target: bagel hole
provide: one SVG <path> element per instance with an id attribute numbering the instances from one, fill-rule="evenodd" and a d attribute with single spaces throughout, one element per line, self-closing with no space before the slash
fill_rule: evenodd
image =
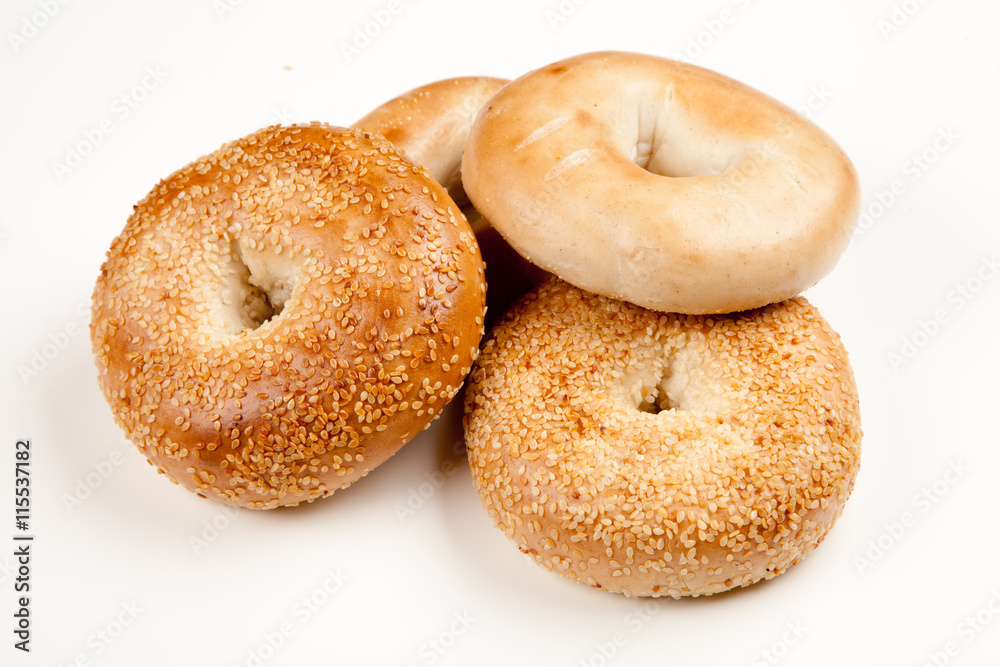
<path id="1" fill-rule="evenodd" d="M 244 330 L 255 330 L 280 315 L 283 311 L 291 295 L 293 284 L 288 278 L 274 271 L 275 263 L 271 253 L 266 253 L 245 249 L 234 240 L 231 245 L 238 293 L 238 307 L 240 320 Z M 277 264 L 280 269 L 282 264 L 279 258 Z"/>
<path id="2" fill-rule="evenodd" d="M 702 158 L 688 156 L 677 150 L 671 151 L 656 143 L 655 137 L 649 136 L 640 136 L 631 150 L 630 159 L 633 164 L 651 174 L 668 178 L 683 178 L 723 174 L 727 169 L 726 165 L 719 163 L 714 163 Z"/>
<path id="3" fill-rule="evenodd" d="M 643 389 L 639 405 L 637 407 L 640 411 L 650 414 L 655 414 L 679 408 L 678 402 L 671 395 L 667 388 L 670 377 L 669 369 L 668 368 L 657 384 Z"/>
<path id="4" fill-rule="evenodd" d="M 265 291 L 248 281 L 245 285 L 243 302 L 242 304 L 245 327 L 254 330 L 272 319 L 275 315 L 280 314 L 281 308 L 276 309 Z"/>
<path id="5" fill-rule="evenodd" d="M 630 117 L 624 127 L 630 128 L 629 133 L 623 133 L 620 145 L 633 164 L 651 174 L 668 178 L 686 178 L 724 174 L 728 171 L 734 155 L 727 142 L 719 140 L 711 136 L 701 136 L 694 134 L 697 127 L 684 117 L 685 113 L 677 108 L 673 86 L 668 86 L 662 89 L 650 88 L 642 89 L 636 104 L 638 112 L 633 125 Z"/>

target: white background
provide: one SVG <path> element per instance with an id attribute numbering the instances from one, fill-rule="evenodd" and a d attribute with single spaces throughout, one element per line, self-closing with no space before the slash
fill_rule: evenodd
<path id="1" fill-rule="evenodd" d="M 1000 651 L 1000 578 L 996 491 L 1000 438 L 997 433 L 1000 230 L 996 196 L 1000 86 L 1000 5 L 994 2 L 927 0 L 734 0 L 613 3 L 608 0 L 483 3 L 425 0 L 359 2 L 182 0 L 168 2 L 4 0 L 0 14 L 0 264 L 3 321 L 0 440 L 0 663 L 7 665 L 283 665 L 316 664 L 443 665 L 543 664 L 558 665 L 996 665 Z M 785 575 L 742 591 L 704 599 L 637 601 L 590 589 L 539 569 L 492 527 L 474 492 L 465 460 L 452 449 L 460 437 L 455 409 L 358 485 L 311 506 L 265 513 L 229 510 L 168 484 L 122 438 L 99 391 L 89 346 L 87 302 L 105 251 L 138 200 L 164 176 L 222 143 L 274 122 L 322 121 L 346 125 L 405 89 L 458 74 L 512 77 L 566 56 L 599 49 L 623 49 L 684 58 L 742 80 L 807 113 L 839 141 L 858 166 L 867 217 L 839 266 L 808 295 L 844 338 L 857 372 L 865 430 L 861 474 L 843 517 L 820 548 Z M 14 651 L 13 450 L 18 437 L 32 440 L 32 653 Z"/>

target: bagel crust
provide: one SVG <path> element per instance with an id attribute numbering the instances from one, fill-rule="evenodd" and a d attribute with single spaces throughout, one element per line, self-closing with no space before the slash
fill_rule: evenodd
<path id="1" fill-rule="evenodd" d="M 594 587 L 631 596 L 693 596 L 713 594 L 777 576 L 821 543 L 851 493 L 858 468 L 861 434 L 858 400 L 851 368 L 838 336 L 807 301 L 800 297 L 754 311 L 720 316 L 664 314 L 585 292 L 554 278 L 523 298 L 494 328 L 472 373 L 465 406 L 465 431 L 475 486 L 491 518 L 523 551 L 546 568 Z"/>
<path id="2" fill-rule="evenodd" d="M 583 289 L 662 311 L 698 314 L 744 311 L 793 297 L 830 272 L 847 246 L 859 213 L 860 190 L 853 164 L 824 131 L 781 103 L 732 79 L 702 68 L 652 56 L 617 52 L 600 52 L 577 56 L 542 68 L 511 82 L 495 95 L 474 122 L 463 157 L 462 174 L 469 199 L 517 251 L 532 262 Z"/>
<path id="3" fill-rule="evenodd" d="M 481 108 L 494 93 L 508 82 L 504 79 L 485 77 L 460 77 L 439 81 L 421 86 L 396 97 L 373 110 L 355 123 L 353 127 L 381 134 L 414 161 L 425 166 L 436 180 L 447 188 L 453 199 L 462 206 L 468 201 L 462 185 L 461 168 L 463 150 L 472 124 Z"/>
<path id="4" fill-rule="evenodd" d="M 514 300 L 547 278 L 549 274 L 514 251 L 484 217 L 470 205 L 461 180 L 462 155 L 471 126 L 479 111 L 508 80 L 488 77 L 461 77 L 434 82 L 414 89 L 382 104 L 355 123 L 354 127 L 381 134 L 417 163 L 425 165 L 434 177 L 447 188 L 451 197 L 462 207 L 477 238 L 486 267 L 487 293 L 487 325 L 506 310 Z"/>
<path id="5" fill-rule="evenodd" d="M 171 175 L 141 201 L 110 249 L 94 290 L 91 332 L 100 383 L 117 421 L 154 467 L 181 486 L 229 505 L 263 509 L 315 500 L 351 484 L 388 458 L 433 419 L 457 391 L 476 356 L 483 328 L 485 285 L 477 241 L 459 209 L 425 169 L 411 162 L 380 136 L 313 123 L 309 125 L 267 128 L 227 145 Z"/>

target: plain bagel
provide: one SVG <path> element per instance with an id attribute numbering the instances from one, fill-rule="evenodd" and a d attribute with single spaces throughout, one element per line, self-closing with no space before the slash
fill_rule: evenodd
<path id="1" fill-rule="evenodd" d="M 460 206 L 469 202 L 462 187 L 461 172 L 462 154 L 472 123 L 483 106 L 508 80 L 489 77 L 458 77 L 424 85 L 402 94 L 376 108 L 354 123 L 352 127 L 381 134 L 414 161 L 425 166 L 436 180 L 447 188 L 451 196 Z"/>
<path id="2" fill-rule="evenodd" d="M 751 309 L 797 295 L 831 270 L 848 243 L 859 211 L 859 183 L 851 162 L 827 134 L 783 104 L 747 86 L 709 70 L 652 56 L 617 52 L 601 52 L 577 56 L 536 70 L 508 84 L 492 98 L 472 127 L 463 161 L 463 180 L 471 201 L 517 251 L 543 268 L 584 289 L 666 312 L 711 313 Z"/>
<path id="3" fill-rule="evenodd" d="M 359 131 L 316 125 L 271 127 L 229 144 L 172 174 L 139 202 L 121 234 L 113 242 L 94 290 L 91 335 L 101 386 L 120 427 L 159 471 L 185 488 L 227 504 L 261 509 L 294 504 L 326 496 L 367 474 L 423 429 L 458 391 L 478 351 L 482 331 L 485 285 L 476 239 L 458 208 L 430 175 L 381 138 Z"/>
<path id="4" fill-rule="evenodd" d="M 488 323 L 504 312 L 514 300 L 547 278 L 549 274 L 526 260 L 509 246 L 503 238 L 475 208 L 469 204 L 462 183 L 460 170 L 464 148 L 472 124 L 481 108 L 508 80 L 486 77 L 461 77 L 436 82 L 418 87 L 382 104 L 355 123 L 354 127 L 381 134 L 415 162 L 425 165 L 433 176 L 448 189 L 450 195 L 460 205 L 477 237 L 486 266 Z"/>
<path id="5" fill-rule="evenodd" d="M 712 594 L 777 576 L 815 548 L 826 535 L 850 495 L 858 469 L 861 433 L 857 393 L 847 355 L 838 337 L 810 304 L 801 297 L 748 312 L 721 316 L 665 314 L 582 291 L 554 278 L 523 298 L 494 328 L 472 373 L 466 395 L 465 428 L 473 479 L 483 505 L 499 528 L 538 563 L 560 574 L 598 588 L 633 596 L 691 596 Z"/>

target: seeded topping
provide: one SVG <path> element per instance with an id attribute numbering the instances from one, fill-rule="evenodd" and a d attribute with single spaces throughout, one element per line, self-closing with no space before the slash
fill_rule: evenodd
<path id="1" fill-rule="evenodd" d="M 314 124 L 306 126 L 271 127 L 225 146 L 168 177 L 140 202 L 110 250 L 93 294 L 92 341 L 102 386 L 119 424 L 156 468 L 184 487 L 229 504 L 258 508 L 295 504 L 325 496 L 361 478 L 428 424 L 459 389 L 477 354 L 483 325 L 485 286 L 478 246 L 465 217 L 431 176 L 382 139 L 363 132 Z"/>
<path id="2" fill-rule="evenodd" d="M 682 596 L 711 594 L 777 576 L 815 547 L 828 532 L 850 494 L 857 473 L 861 433 L 857 394 L 848 357 L 837 335 L 805 299 L 797 298 L 757 310 L 729 315 L 691 316 L 660 313 L 590 294 L 553 278 L 526 297 L 495 326 L 473 371 L 466 398 L 465 429 L 474 481 L 482 502 L 499 528 L 542 566 L 595 587 L 636 596 Z"/>

